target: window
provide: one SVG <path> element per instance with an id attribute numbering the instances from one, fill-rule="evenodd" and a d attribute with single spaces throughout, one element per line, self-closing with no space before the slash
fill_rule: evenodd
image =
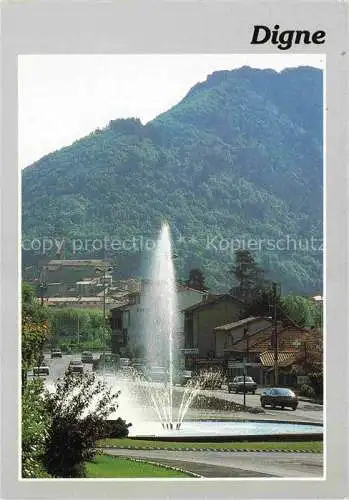
<path id="1" fill-rule="evenodd" d="M 130 324 L 130 311 L 128 310 L 126 311 L 124 311 L 124 323 L 125 327 L 128 327 Z"/>
<path id="2" fill-rule="evenodd" d="M 185 340 L 186 348 L 192 348 L 193 346 L 194 340 L 193 323 L 193 319 L 192 315 L 186 317 L 185 332 Z"/>
<path id="3" fill-rule="evenodd" d="M 275 389 L 274 392 L 275 395 L 286 396 L 290 396 L 294 397 L 295 396 L 294 392 L 288 389 Z"/>

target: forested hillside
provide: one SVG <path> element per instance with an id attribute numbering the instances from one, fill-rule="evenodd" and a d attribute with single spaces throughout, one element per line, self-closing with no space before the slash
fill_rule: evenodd
<path id="1" fill-rule="evenodd" d="M 155 237 L 164 218 L 170 223 L 177 257 L 176 264 L 178 275 L 183 278 L 191 267 L 202 267 L 211 290 L 224 291 L 230 287 L 228 271 L 233 261 L 233 249 L 251 239 L 262 240 L 260 253 L 257 249 L 254 257 L 267 269 L 269 277 L 281 281 L 284 290 L 300 293 L 318 292 L 322 290 L 322 256 L 320 245 L 322 234 L 322 71 L 308 67 L 284 70 L 280 73 L 270 70 L 257 70 L 245 67 L 238 70 L 216 72 L 192 88 L 180 103 L 144 126 L 137 118 L 111 121 L 105 129 L 95 131 L 71 145 L 47 156 L 23 170 L 23 238 L 55 237 L 68 239 L 65 256 L 71 255 L 71 239 L 102 239 L 107 236 L 121 240 L 137 237 Z M 116 260 L 120 276 L 144 272 L 140 264 L 145 253 L 117 249 L 108 253 Z M 24 265 L 34 258 L 26 250 L 22 255 Z M 74 257 L 92 256 L 90 249 Z M 234 248 L 227 243 L 234 238 Z"/>

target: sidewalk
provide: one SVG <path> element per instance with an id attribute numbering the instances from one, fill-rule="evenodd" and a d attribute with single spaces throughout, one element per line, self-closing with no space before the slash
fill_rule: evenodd
<path id="1" fill-rule="evenodd" d="M 323 403 L 320 402 L 312 399 L 300 396 L 298 396 L 298 400 L 304 402 L 308 402 L 308 403 L 320 406 L 323 406 Z"/>

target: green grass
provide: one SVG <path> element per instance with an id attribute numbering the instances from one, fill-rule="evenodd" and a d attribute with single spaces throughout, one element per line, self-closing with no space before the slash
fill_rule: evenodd
<path id="1" fill-rule="evenodd" d="M 94 460 L 86 464 L 87 478 L 132 478 L 159 477 L 170 478 L 174 477 L 187 478 L 191 476 L 179 471 L 151 464 L 144 462 L 140 462 L 102 454 L 97 456 Z"/>
<path id="2" fill-rule="evenodd" d="M 179 449 L 178 448 L 184 449 L 188 448 L 195 449 L 229 449 L 233 451 L 235 450 L 248 449 L 264 451 L 262 450 L 288 450 L 309 451 L 319 453 L 323 452 L 323 445 L 322 441 L 290 442 L 275 441 L 273 442 L 171 442 L 161 441 L 141 440 L 125 438 L 121 439 L 110 439 L 112 438 L 98 441 L 98 447 L 108 447 L 123 448 L 127 447 L 136 448 L 158 448 L 171 450 L 171 448 Z"/>

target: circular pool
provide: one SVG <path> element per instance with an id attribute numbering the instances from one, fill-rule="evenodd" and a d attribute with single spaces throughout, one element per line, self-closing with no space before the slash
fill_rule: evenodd
<path id="1" fill-rule="evenodd" d="M 210 439 L 217 440 L 229 438 L 240 439 L 244 440 L 251 437 L 262 439 L 266 437 L 274 437 L 279 439 L 282 436 L 293 438 L 303 436 L 307 439 L 313 438 L 322 439 L 323 432 L 323 428 L 322 424 L 301 423 L 258 420 L 260 421 L 240 421 L 195 420 L 191 421 L 184 421 L 179 430 L 174 429 L 172 430 L 163 429 L 160 423 L 156 422 L 145 422 L 129 428 L 129 437 L 148 439 L 185 440 L 205 440 Z"/>

